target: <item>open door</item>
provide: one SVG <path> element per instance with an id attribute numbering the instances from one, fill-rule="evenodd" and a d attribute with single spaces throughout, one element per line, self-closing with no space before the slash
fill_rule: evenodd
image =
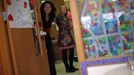
<path id="1" fill-rule="evenodd" d="M 0 0 L 4 7 L 4 10 L 7 11 L 5 16 L 7 16 L 8 20 L 5 20 L 6 23 L 5 24 L 6 27 L 4 28 L 8 31 L 5 31 L 7 35 L 8 38 L 6 40 L 8 41 L 9 49 L 7 49 L 9 52 L 9 57 L 7 57 L 8 62 L 7 62 L 6 66 L 4 66 L 2 65 L 3 68 L 6 67 L 7 71 L 3 71 L 3 74 L 0 75 L 49 75 L 49 69 L 47 55 L 44 42 L 45 42 L 45 40 L 40 38 L 44 38 L 45 37 L 41 37 L 39 33 L 42 28 L 40 27 L 41 23 L 39 11 L 39 6 L 38 6 L 39 1 L 37 0 L 4 0 Z M 28 13 L 30 12 L 30 14 L 31 16 L 31 14 L 34 16 L 34 21 L 32 27 L 12 27 L 16 25 L 16 26 L 20 26 L 22 24 L 23 26 L 23 22 L 21 19 L 20 24 L 18 23 L 13 23 L 13 21 L 15 22 L 20 19 L 25 17 L 18 13 L 20 15 L 14 14 L 12 14 L 12 12 L 14 13 L 18 12 L 18 8 L 21 12 L 20 6 L 23 6 L 22 9 L 25 8 L 25 10 L 29 8 L 30 11 L 23 11 L 25 13 L 25 12 Z M 2 56 L 2 48 L 1 46 L 4 45 L 0 43 L 1 47 L 0 45 L 0 56 Z M 0 25 L 3 22 L 5 22 L 1 20 L 2 16 L 1 15 L 3 13 L 0 13 Z M 20 17 L 16 20 L 15 21 L 16 15 Z M 3 61 L 0 61 L 0 64 L 5 61 L 1 60 Z M 0 26 L 0 33 L 2 28 Z M 0 60 L 5 58 L 3 56 Z M 31 13 L 33 10 L 34 12 L 33 14 Z M 5 72 L 9 71 L 8 74 Z M 13 7 L 17 5 L 17 7 Z M 24 16 L 25 14 L 22 13 Z M 33 19 L 33 18 L 31 19 L 32 21 Z M 35 4 L 36 2 L 36 6 Z M 27 22 L 29 22 L 28 20 Z M 0 40 L 1 42 L 1 38 Z M 0 66 L 1 68 L 1 64 Z M 11 10 L 13 11 L 10 11 Z"/>

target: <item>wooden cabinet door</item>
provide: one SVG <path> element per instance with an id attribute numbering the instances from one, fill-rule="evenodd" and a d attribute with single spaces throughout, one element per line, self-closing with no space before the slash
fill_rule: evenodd
<path id="1" fill-rule="evenodd" d="M 33 34 L 32 29 L 11 29 L 11 35 L 12 33 L 11 37 L 13 48 L 11 50 L 13 51 L 11 51 L 13 56 L 11 57 L 13 57 L 13 61 L 16 75 L 47 75 L 45 74 L 49 75 L 49 71 L 48 62 L 47 56 L 45 52 L 44 53 L 37 56 L 36 54 L 35 45 L 33 37 Z"/>

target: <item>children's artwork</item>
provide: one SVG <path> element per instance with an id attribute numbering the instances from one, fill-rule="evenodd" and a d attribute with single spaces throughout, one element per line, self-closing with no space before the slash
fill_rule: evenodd
<path id="1" fill-rule="evenodd" d="M 32 28 L 33 26 L 33 22 L 30 10 L 29 0 L 11 0 L 11 1 L 7 8 L 8 18 L 10 25 L 11 28 Z"/>
<path id="2" fill-rule="evenodd" d="M 114 19 L 110 20 L 106 22 L 105 23 L 105 27 L 107 35 L 108 34 L 113 33 L 117 33 L 118 31 L 118 21 Z"/>
<path id="3" fill-rule="evenodd" d="M 130 4 L 130 8 L 133 9 L 134 9 L 134 2 L 133 0 Z"/>
<path id="4" fill-rule="evenodd" d="M 95 43 L 94 39 L 90 38 L 91 39 L 85 39 L 84 41 L 85 47 L 85 51 L 88 58 L 95 58 L 96 56 L 96 52 Z"/>
<path id="5" fill-rule="evenodd" d="M 133 20 L 134 16 L 133 18 L 134 11 L 131 11 L 134 9 L 133 4 L 133 0 L 79 0 L 80 3 L 76 3 L 79 4 L 81 18 L 83 38 L 85 51 L 88 58 L 94 58 L 112 56 L 116 56 L 124 54 L 127 52 L 131 53 L 130 52 L 131 49 L 131 52 L 134 48 L 134 28 L 133 24 L 134 24 Z"/>
<path id="6" fill-rule="evenodd" d="M 93 16 L 97 16 L 100 15 L 100 7 L 99 7 L 99 2 L 97 0 L 83 0 L 83 1 L 80 1 L 81 3 L 80 3 L 81 7 L 80 7 L 81 16 L 86 16 L 86 15 L 89 15 L 89 14 Z M 79 3 L 76 3 L 79 4 Z M 77 2 L 78 2 L 78 1 Z"/>
<path id="7" fill-rule="evenodd" d="M 88 3 L 88 11 L 90 11 L 90 14 L 93 16 L 99 16 L 100 12 L 99 6 L 99 2 L 98 2 L 95 0 L 89 0 Z"/>
<path id="8" fill-rule="evenodd" d="M 87 51 L 85 51 L 88 59 L 95 58 L 96 58 L 96 50 L 90 50 L 86 49 L 88 50 L 84 49 Z"/>
<path id="9" fill-rule="evenodd" d="M 131 21 L 130 23 L 131 19 L 130 21 L 130 15 L 129 14 L 124 12 L 124 13 L 121 14 L 119 18 L 119 25 L 120 29 L 122 32 L 125 31 L 131 31 L 131 23 L 130 25 Z"/>
<path id="10" fill-rule="evenodd" d="M 95 35 L 96 36 L 104 34 L 103 29 L 103 28 L 99 19 L 100 17 L 100 9 L 99 5 L 100 5 L 98 1 L 96 0 L 89 0 L 88 6 L 88 10 L 92 19 L 91 20 L 91 28 L 90 29 L 94 36 Z"/>
<path id="11" fill-rule="evenodd" d="M 122 33 L 122 37 L 121 38 L 123 42 L 123 48 L 125 52 L 128 52 L 128 50 L 132 50 L 133 46 L 133 40 L 132 33 L 128 32 L 124 33 Z"/>
<path id="12" fill-rule="evenodd" d="M 114 8 L 113 5 L 114 7 L 114 2 L 111 0 L 103 0 L 101 7 L 102 5 L 102 12 L 104 13 L 108 13 L 115 12 Z"/>
<path id="13" fill-rule="evenodd" d="M 81 17 L 81 21 L 83 25 L 83 32 L 85 33 L 84 36 L 84 37 L 88 36 L 86 37 L 94 36 L 101 35 L 105 32 L 103 32 L 103 28 L 101 24 L 100 25 L 99 20 L 97 21 L 93 19 L 92 20 L 90 16 L 87 17 Z"/>
<path id="14" fill-rule="evenodd" d="M 109 54 L 108 50 L 109 50 L 106 40 L 106 38 L 102 37 L 103 38 L 99 38 L 95 40 L 97 47 L 98 54 L 100 57 L 109 56 Z"/>
<path id="15" fill-rule="evenodd" d="M 129 9 L 129 7 L 128 0 L 116 0 L 114 3 L 115 10 L 119 12 L 122 11 L 128 11 Z"/>
<path id="16" fill-rule="evenodd" d="M 134 13 L 131 13 L 131 24 L 134 24 Z"/>
<path id="17" fill-rule="evenodd" d="M 108 36 L 108 44 L 109 42 L 110 51 L 113 56 L 117 56 L 122 53 L 121 45 L 120 36 L 119 35 L 115 35 L 113 36 Z"/>
<path id="18" fill-rule="evenodd" d="M 93 36 L 92 35 L 90 30 L 91 26 L 90 27 L 91 23 L 91 17 L 89 16 L 85 16 L 87 17 L 81 17 L 81 21 L 83 25 L 82 28 L 83 37 L 86 38 Z"/>
<path id="19" fill-rule="evenodd" d="M 92 20 L 91 28 L 90 29 L 94 36 L 96 36 L 104 34 L 102 25 L 100 23 L 98 19 L 96 20 Z"/>
<path id="20" fill-rule="evenodd" d="M 88 29 L 84 29 L 83 27 L 82 31 L 82 35 L 84 39 L 85 38 L 91 37 L 91 35 Z"/>
<path id="21" fill-rule="evenodd" d="M 81 21 L 85 29 L 89 31 L 90 32 L 92 36 L 96 36 L 104 34 L 103 29 L 103 28 L 99 19 L 100 18 L 100 14 L 99 3 L 95 0 L 88 0 L 90 1 L 85 0 L 83 4 L 84 4 L 83 7 L 81 14 Z"/>
<path id="22" fill-rule="evenodd" d="M 103 16 L 102 14 L 104 22 L 108 22 L 110 20 L 115 19 L 114 14 L 112 13 L 103 13 Z"/>

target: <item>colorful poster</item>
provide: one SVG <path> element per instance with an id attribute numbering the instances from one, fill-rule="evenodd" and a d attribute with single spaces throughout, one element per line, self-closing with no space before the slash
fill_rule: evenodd
<path id="1" fill-rule="evenodd" d="M 110 51 L 113 56 L 117 56 L 121 54 L 122 54 L 123 50 L 122 52 L 121 45 L 120 36 L 119 35 L 116 35 L 112 36 L 108 36 L 108 41 L 110 49 Z"/>
<path id="2" fill-rule="evenodd" d="M 133 9 L 134 9 L 134 1 L 131 1 L 130 4 L 130 8 Z"/>
<path id="3" fill-rule="evenodd" d="M 129 4 L 128 0 L 116 0 L 114 3 L 115 10 L 119 12 L 122 11 L 129 11 Z"/>
<path id="4" fill-rule="evenodd" d="M 130 2 L 131 12 L 131 19 L 133 25 L 134 23 L 134 1 L 132 2 Z"/>
<path id="5" fill-rule="evenodd" d="M 94 58 L 98 55 L 96 53 L 95 40 L 92 38 L 88 38 L 90 39 L 85 39 L 84 42 L 85 51 L 88 58 Z"/>
<path id="6" fill-rule="evenodd" d="M 118 21 L 114 19 L 112 20 L 107 21 L 109 22 L 105 22 L 105 26 L 106 32 L 107 34 L 112 33 L 118 33 Z"/>
<path id="7" fill-rule="evenodd" d="M 90 10 L 90 14 L 93 16 L 99 16 L 100 15 L 99 2 L 94 0 L 89 0 L 88 3 L 88 8 L 87 6 L 88 10 L 89 12 Z"/>
<path id="8" fill-rule="evenodd" d="M 11 28 L 32 28 L 33 26 L 33 22 L 32 18 L 29 4 L 29 0 L 11 0 L 11 1 L 7 8 L 8 16 L 8 18 L 10 25 Z"/>
<path id="9" fill-rule="evenodd" d="M 88 29 L 84 29 L 83 27 L 82 31 L 82 35 L 84 39 L 85 38 L 91 37 L 91 34 Z"/>
<path id="10" fill-rule="evenodd" d="M 108 13 L 115 12 L 114 7 L 114 2 L 111 0 L 103 0 L 101 7 L 102 5 L 102 13 Z"/>
<path id="11" fill-rule="evenodd" d="M 130 8 L 131 8 L 128 0 L 118 0 L 114 2 L 114 7 L 116 11 L 116 13 L 114 14 L 119 21 L 119 27 L 121 31 L 121 32 L 128 31 L 132 31 L 130 30 L 131 28 L 132 27 L 130 17 L 131 19 L 129 12 L 130 12 Z"/>
<path id="12" fill-rule="evenodd" d="M 123 49 L 125 52 L 129 52 L 127 51 L 132 50 L 133 46 L 133 40 L 132 33 L 128 32 L 124 33 L 122 33 L 122 38 L 121 36 L 123 43 Z"/>
<path id="13" fill-rule="evenodd" d="M 84 8 L 81 10 L 81 21 L 83 25 L 83 28 L 89 31 L 91 35 L 92 36 L 96 36 L 104 34 L 102 25 L 99 19 L 100 17 L 100 13 L 99 2 L 98 2 L 95 0 L 90 0 L 88 1 L 87 0 L 83 1 L 83 3 L 85 5 L 81 6 Z"/>
<path id="14" fill-rule="evenodd" d="M 102 37 L 103 38 L 99 38 L 95 40 L 97 46 L 97 50 L 99 57 L 102 57 L 109 56 L 109 50 L 106 40 L 106 38 Z"/>
<path id="15" fill-rule="evenodd" d="M 119 25 L 120 29 L 122 32 L 125 31 L 131 31 L 131 27 L 132 27 L 129 13 L 127 13 L 123 12 L 119 17 Z"/>
<path id="16" fill-rule="evenodd" d="M 102 25 L 101 24 L 99 19 L 94 19 L 90 22 L 92 22 L 91 27 L 90 29 L 94 36 L 98 36 L 104 34 Z"/>
<path id="17" fill-rule="evenodd" d="M 107 34 L 116 33 L 118 32 L 118 22 L 115 17 L 114 13 L 115 13 L 114 5 L 114 1 L 110 0 L 103 0 L 101 7 L 102 7 L 102 11 L 103 15 L 101 16 L 103 16 L 103 20 L 102 21 L 104 22 L 105 26 L 105 30 Z"/>

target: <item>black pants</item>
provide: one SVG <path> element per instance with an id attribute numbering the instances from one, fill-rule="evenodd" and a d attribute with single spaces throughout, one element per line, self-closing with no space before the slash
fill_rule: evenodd
<path id="1" fill-rule="evenodd" d="M 50 75 L 58 75 L 56 74 L 55 61 L 54 54 L 53 53 L 49 53 L 48 51 L 47 55 L 48 53 L 48 59 L 50 71 Z"/>
<path id="2" fill-rule="evenodd" d="M 65 49 L 62 50 L 62 58 L 64 65 L 65 66 L 66 70 L 72 67 L 75 67 L 73 66 L 74 54 L 74 48 L 69 48 L 69 50 Z M 69 52 L 69 63 L 68 60 L 68 50 Z"/>
<path id="3" fill-rule="evenodd" d="M 50 75 L 58 75 L 56 74 L 55 61 L 55 57 L 52 44 L 52 41 L 49 35 L 46 35 L 45 38 L 46 47 L 47 51 L 48 59 L 50 72 Z"/>

